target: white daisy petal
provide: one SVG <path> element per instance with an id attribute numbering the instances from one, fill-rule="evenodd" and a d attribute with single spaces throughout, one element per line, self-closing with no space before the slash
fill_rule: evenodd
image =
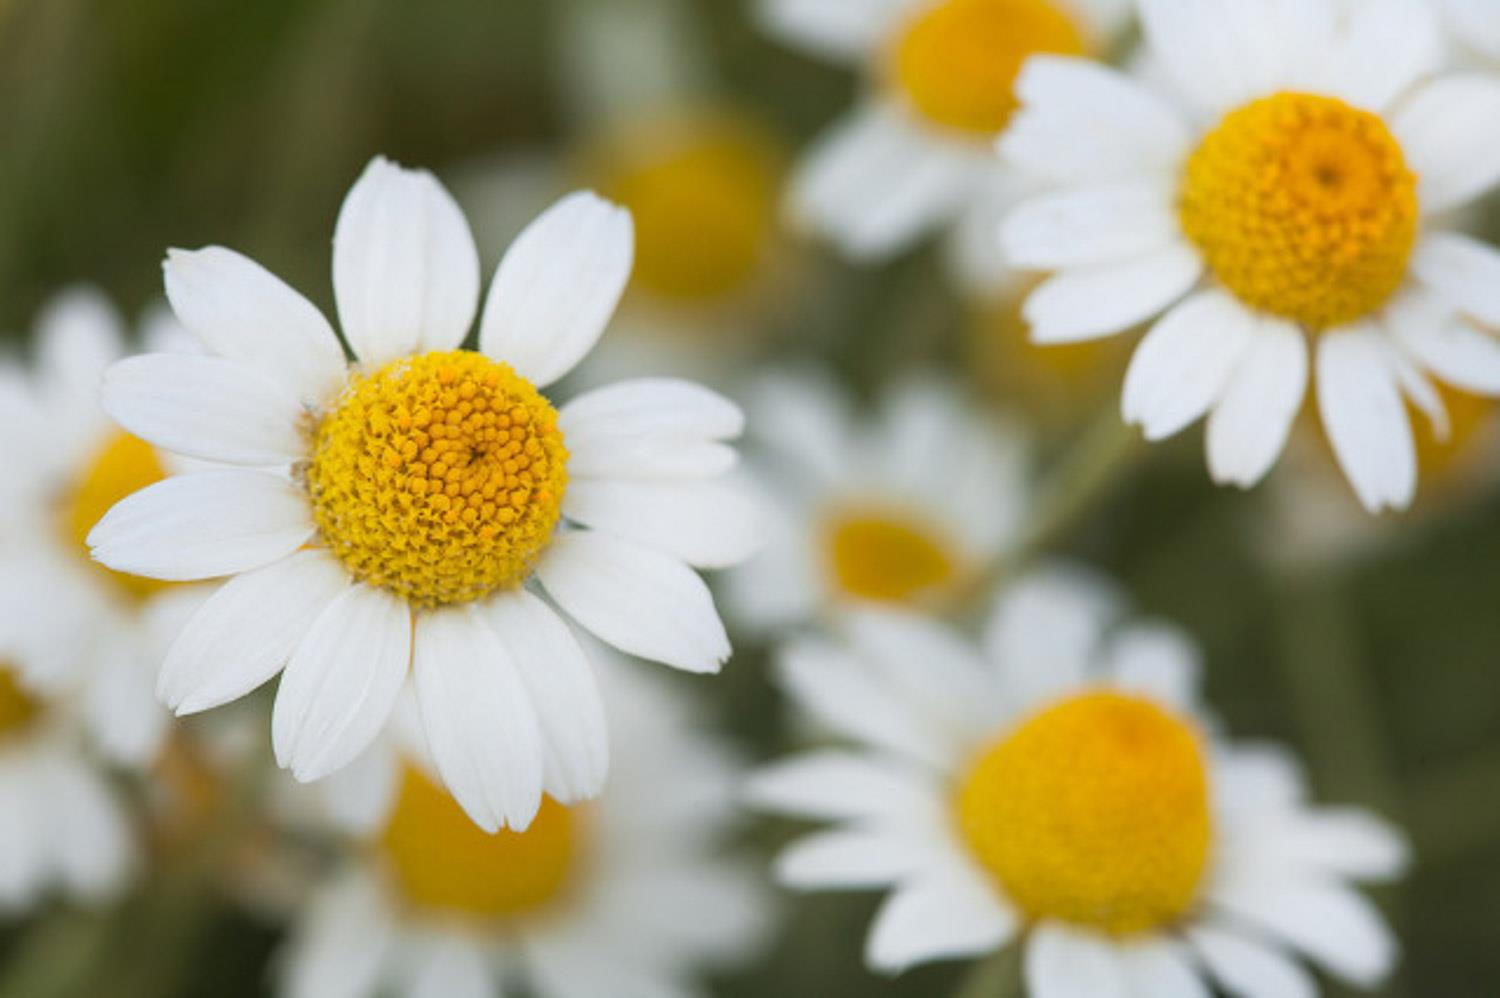
<path id="1" fill-rule="evenodd" d="M 1123 946 L 1120 951 L 1120 958 L 1128 984 L 1128 994 L 1133 998 L 1212 998 L 1210 990 L 1178 943 L 1165 940 L 1154 940 Z"/>
<path id="2" fill-rule="evenodd" d="M 105 410 L 126 430 L 158 446 L 190 457 L 254 466 L 287 464 L 305 455 L 307 444 L 302 431 L 303 408 L 283 384 L 255 369 L 224 358 L 175 354 L 142 354 L 111 365 L 104 377 L 100 400 Z"/>
<path id="3" fill-rule="evenodd" d="M 1202 263 L 1195 251 L 1181 242 L 1125 262 L 1066 270 L 1048 279 L 1027 298 L 1022 315 L 1030 325 L 1032 340 L 1039 344 L 1054 344 L 1093 339 L 1121 332 L 1146 320 L 1172 305 L 1192 288 L 1202 272 Z"/>
<path id="4" fill-rule="evenodd" d="M 106 368 L 123 354 L 123 329 L 119 313 L 103 294 L 92 287 L 76 287 L 57 294 L 45 305 L 36 323 L 37 358 L 34 394 L 46 409 L 46 435 L 50 449 L 60 451 L 64 463 L 93 457 L 85 452 L 99 446 L 100 422 L 98 400 L 99 385 Z"/>
<path id="5" fill-rule="evenodd" d="M 389 718 L 408 672 L 412 654 L 412 612 L 404 601 L 385 590 L 360 583 L 342 590 L 317 618 L 291 655 L 278 688 L 272 719 L 273 744 L 278 762 L 302 782 L 317 780 L 347 765 L 370 745 Z"/>
<path id="6" fill-rule="evenodd" d="M 45 827 L 44 817 L 35 806 L 39 794 L 44 789 L 36 785 L 33 767 L 26 765 L 24 760 L 0 759 L 0 911 L 8 914 L 22 910 L 29 905 L 44 886 L 47 867 L 45 851 L 50 830 Z"/>
<path id="7" fill-rule="evenodd" d="M 1118 598 L 1096 575 L 1066 565 L 1049 565 L 1021 577 L 1001 592 L 985 626 L 983 645 L 1004 689 L 1006 705 L 1021 713 L 1089 682 L 1089 667 L 1107 627 L 1119 611 Z"/>
<path id="8" fill-rule="evenodd" d="M 1434 232 L 1423 237 L 1412 259 L 1412 268 L 1419 280 L 1459 310 L 1482 323 L 1500 328 L 1500 250 L 1463 234 L 1452 232 Z"/>
<path id="9" fill-rule="evenodd" d="M 1500 58 L 1500 20 L 1494 16 L 1494 8 L 1491 0 L 1437 0 L 1453 25 L 1453 34 L 1467 45 L 1494 58 Z"/>
<path id="10" fill-rule="evenodd" d="M 1292 865 L 1315 875 L 1334 875 L 1364 881 L 1386 881 L 1402 874 L 1409 866 L 1410 850 L 1402 836 L 1386 822 L 1365 811 L 1349 808 L 1319 808 L 1265 819 L 1264 824 L 1252 824 L 1246 835 L 1255 851 L 1263 853 L 1269 862 Z"/>
<path id="11" fill-rule="evenodd" d="M 603 703 L 593 669 L 582 646 L 564 621 L 538 597 L 523 589 L 493 598 L 479 610 L 508 650 L 533 704 L 545 752 L 544 789 L 562 804 L 597 796 L 603 788 L 609 765 L 609 748 Z"/>
<path id="12" fill-rule="evenodd" d="M 45 785 L 36 789 L 48 796 L 50 813 L 57 819 L 47 830 L 47 849 L 53 853 L 63 885 L 77 898 L 96 903 L 116 894 L 121 888 L 137 858 L 129 830 L 129 820 L 119 801 L 100 773 L 74 758 L 58 757 L 45 767 Z"/>
<path id="13" fill-rule="evenodd" d="M 1046 194 L 1029 200 L 1013 210 L 1000 229 L 1002 245 L 1014 266 L 1027 269 L 1052 270 L 1114 263 L 1166 247 L 1179 239 L 1179 230 L 1167 186 L 1159 181 L 1131 180 Z"/>
<path id="14" fill-rule="evenodd" d="M 569 482 L 563 505 L 564 515 L 579 523 L 647 546 L 699 568 L 725 568 L 751 557 L 761 545 L 764 531 L 760 509 L 743 490 L 717 481 L 664 481 L 640 482 L 576 479 Z"/>
<path id="15" fill-rule="evenodd" d="M 790 889 L 807 890 L 876 888 L 893 884 L 937 864 L 936 853 L 909 833 L 877 828 L 826 831 L 812 834 L 797 840 L 779 854 L 774 865 L 777 881 Z"/>
<path id="16" fill-rule="evenodd" d="M 1316 998 L 1319 989 L 1310 974 L 1276 950 L 1250 937 L 1210 926 L 1188 928 L 1187 935 L 1193 947 L 1223 989 L 1234 998 Z"/>
<path id="17" fill-rule="evenodd" d="M 829 820 L 856 819 L 900 819 L 915 816 L 936 816 L 941 808 L 924 778 L 894 762 L 883 761 L 850 752 L 828 750 L 797 757 L 762 769 L 750 777 L 745 788 L 745 798 L 759 808 L 806 818 Z"/>
<path id="18" fill-rule="evenodd" d="M 401 762 L 390 739 L 378 738 L 375 742 L 352 762 L 321 781 L 319 787 L 329 818 L 342 830 L 353 835 L 372 836 L 381 831 L 397 798 L 401 773 Z"/>
<path id="19" fill-rule="evenodd" d="M 280 671 L 315 620 L 350 581 L 342 566 L 324 551 L 303 551 L 230 579 L 200 606 L 171 645 L 159 674 L 157 695 L 179 714 L 195 713 L 235 700 L 261 685 Z"/>
<path id="20" fill-rule="evenodd" d="M 340 322 L 354 353 L 367 368 L 416 352 L 456 349 L 464 339 L 477 311 L 479 287 L 479 257 L 467 222 L 453 198 L 429 172 L 404 169 L 381 156 L 370 162 L 344 199 L 334 231 L 333 281 Z"/>
<path id="21" fill-rule="evenodd" d="M 169 716 L 153 692 L 157 661 L 153 654 L 148 660 L 133 641 L 123 640 L 97 654 L 93 674 L 83 693 L 82 709 L 85 722 L 103 754 L 112 760 L 132 766 L 144 766 L 154 759 L 166 736 Z"/>
<path id="22" fill-rule="evenodd" d="M 1333 51 L 1332 64 L 1327 71 L 1331 91 L 1351 104 L 1377 112 L 1386 109 L 1415 83 L 1441 68 L 1445 53 L 1439 23 L 1430 3 L 1420 0 L 1362 0 L 1353 6 L 1345 35 Z"/>
<path id="23" fill-rule="evenodd" d="M 1042 922 L 1032 933 L 1027 943 L 1023 970 L 1030 998 L 1128 998 L 1122 967 L 1110 944 L 1099 937 L 1053 922 Z"/>
<path id="24" fill-rule="evenodd" d="M 735 438 L 744 430 L 744 415 L 738 406 L 717 393 L 691 382 L 665 378 L 642 378 L 618 383 L 578 395 L 560 410 L 558 424 L 569 450 L 569 475 L 575 478 L 643 479 L 658 478 L 708 477 L 728 471 L 737 462 L 734 450 L 718 442 Z"/>
<path id="25" fill-rule="evenodd" d="M 342 350 L 328 321 L 308 300 L 252 260 L 222 247 L 210 247 L 195 251 L 170 250 L 163 266 L 167 296 L 179 321 L 215 354 L 254 368 L 288 387 L 302 402 L 320 403 L 336 391 L 347 370 Z"/>
<path id="26" fill-rule="evenodd" d="M 285 479 L 256 471 L 200 471 L 171 477 L 132 494 L 114 506 L 88 534 L 94 559 L 116 570 L 152 578 L 191 582 L 255 569 L 294 552 L 315 533 L 305 493 Z"/>
<path id="27" fill-rule="evenodd" d="M 492 833 L 505 826 L 517 831 L 528 827 L 541 804 L 545 754 L 534 707 L 511 653 L 485 621 L 469 608 L 455 608 L 424 614 L 416 628 L 414 663 L 417 696 L 427 740 L 439 772 L 455 799 L 478 825 Z"/>
<path id="28" fill-rule="evenodd" d="M 294 935 L 283 969 L 280 985 L 287 998 L 369 998 L 376 993 L 394 936 L 377 883 L 363 877 L 346 876 L 315 894 L 302 921 Z"/>
<path id="29" fill-rule="evenodd" d="M 1112 639 L 1108 654 L 1114 684 L 1122 689 L 1146 695 L 1167 706 L 1190 712 L 1196 705 L 1202 665 L 1198 648 L 1180 629 L 1168 625 L 1138 623 L 1122 628 Z"/>
<path id="30" fill-rule="evenodd" d="M 1374 330 L 1364 326 L 1324 333 L 1318 344 L 1317 364 L 1318 398 L 1323 425 L 1341 466 L 1364 506 L 1371 512 L 1408 507 L 1414 495 L 1417 475 L 1414 438 L 1387 350 L 1391 349 Z"/>
<path id="31" fill-rule="evenodd" d="M 897 21 L 911 6 L 911 0 L 758 0 L 754 7 L 757 18 L 768 32 L 824 57 L 849 61 L 862 60 L 881 43 Z"/>
<path id="32" fill-rule="evenodd" d="M 1307 796 L 1306 778 L 1298 760 L 1284 748 L 1274 745 L 1249 743 L 1220 753 L 1215 760 L 1216 787 L 1219 797 L 1217 806 L 1234 814 L 1251 816 L 1285 811 L 1299 806 Z"/>
<path id="33" fill-rule="evenodd" d="M 537 576 L 557 603 L 573 618 L 604 641 L 625 652 L 692 672 L 716 673 L 730 655 L 730 645 L 708 589 L 699 576 L 680 561 L 637 544 L 593 531 L 566 531 L 556 536 L 536 567 Z"/>
<path id="34" fill-rule="evenodd" d="M 1018 929 L 1019 920 L 986 885 L 970 878 L 949 874 L 919 878 L 896 889 L 879 910 L 865 946 L 867 963 L 878 972 L 894 974 L 920 963 L 941 959 L 961 958 L 991 952 L 1008 943 Z"/>
<path id="35" fill-rule="evenodd" d="M 437 937 L 422 950 L 410 972 L 404 998 L 494 998 L 498 993 L 485 953 L 478 941 L 456 934 L 445 934 Z"/>
<path id="36" fill-rule="evenodd" d="M 634 228 L 629 212 L 588 192 L 576 192 L 559 201 L 531 223 L 513 243 L 498 267 L 480 324 L 480 349 L 491 358 L 507 363 L 540 388 L 566 375 L 594 346 L 614 312 L 633 267 Z"/>
<path id="37" fill-rule="evenodd" d="M 1500 340 L 1466 323 L 1435 295 L 1410 291 L 1388 305 L 1384 316 L 1385 324 L 1394 340 L 1415 362 L 1441 379 L 1461 389 L 1482 394 L 1500 394 Z"/>
<path id="38" fill-rule="evenodd" d="M 1356 891 L 1329 883 L 1307 882 L 1276 882 L 1256 874 L 1213 885 L 1209 893 L 1215 906 L 1264 927 L 1342 979 L 1359 987 L 1373 987 L 1387 976 L 1396 962 L 1398 945 L 1373 905 Z"/>
<path id="39" fill-rule="evenodd" d="M 841 622 L 855 652 L 872 667 L 879 670 L 900 697 L 932 717 L 957 738 L 986 736 L 993 724 L 993 712 L 989 697 L 989 669 L 977 651 L 956 631 L 928 618 L 903 612 L 872 608 L 850 611 Z"/>
<path id="40" fill-rule="evenodd" d="M 1478 73 L 1442 77 L 1424 86 L 1400 105 L 1391 124 L 1407 158 L 1408 164 L 1419 178 L 1419 194 L 1423 213 L 1430 215 L 1463 205 L 1491 188 L 1500 178 L 1500 143 L 1491 142 L 1491 127 L 1500 117 L 1500 78 Z"/>
<path id="41" fill-rule="evenodd" d="M 1255 317 L 1233 298 L 1219 291 L 1204 291 L 1172 309 L 1150 330 L 1135 351 L 1126 375 L 1121 408 L 1126 421 L 1141 426 L 1148 441 L 1171 437 L 1204 415 L 1220 398 L 1253 339 Z"/>
<path id="42" fill-rule="evenodd" d="M 1255 324 L 1250 340 L 1209 417 L 1206 438 L 1208 465 L 1214 481 L 1248 488 L 1259 482 L 1275 463 L 1283 449 L 1306 394 L 1309 364 L 1305 335 L 1291 323 L 1262 318 Z"/>

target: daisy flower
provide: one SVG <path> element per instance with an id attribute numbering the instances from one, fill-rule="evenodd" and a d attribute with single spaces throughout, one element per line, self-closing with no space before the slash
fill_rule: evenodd
<path id="1" fill-rule="evenodd" d="M 96 558 L 114 569 L 166 580 L 230 577 L 188 622 L 162 664 L 158 692 L 180 714 L 233 701 L 281 672 L 272 721 L 275 756 L 301 781 L 325 777 L 356 757 L 383 727 L 409 673 L 438 772 L 473 819 L 487 829 L 527 826 L 547 791 L 566 802 L 597 794 L 607 769 L 603 711 L 586 656 L 558 612 L 531 589 L 534 579 L 574 621 L 623 651 L 695 672 L 716 672 L 730 648 L 708 589 L 692 567 L 731 565 L 755 544 L 754 516 L 716 478 L 733 464 L 743 416 L 733 404 L 696 385 L 663 379 L 627 381 L 581 395 L 558 409 L 541 390 L 568 372 L 598 340 L 631 271 L 632 229 L 629 214 L 587 192 L 565 197 L 521 233 L 499 265 L 479 326 L 477 351 L 460 349 L 479 305 L 479 262 L 469 228 L 457 206 L 434 178 L 376 158 L 345 198 L 333 240 L 334 295 L 353 364 L 319 309 L 254 262 L 224 247 L 170 252 L 164 268 L 168 298 L 181 323 L 202 340 L 207 356 L 139 356 L 111 367 L 104 380 L 103 405 L 128 430 L 164 448 L 222 465 L 170 478 L 131 496 L 110 510 L 89 537 Z"/>
<path id="2" fill-rule="evenodd" d="M 955 385 L 915 376 L 891 390 L 870 419 L 857 415 L 850 400 L 831 381 L 807 371 L 764 376 L 750 391 L 751 424 L 761 455 L 756 467 L 760 491 L 777 499 L 765 549 L 729 576 L 726 594 L 739 619 L 752 628 L 769 629 L 804 622 L 823 613 L 868 603 L 933 608 L 951 604 L 1016 539 L 1027 496 L 1026 448 L 1006 426 L 965 405 Z"/>
<path id="3" fill-rule="evenodd" d="M 1064 187 L 1018 207 L 1003 226 L 1003 244 L 1017 266 L 1057 272 L 1028 298 L 1024 311 L 1039 343 L 1073 342 L 1117 333 L 1160 315 L 1137 349 L 1125 379 L 1123 413 L 1153 440 L 1171 436 L 1206 414 L 1208 465 L 1214 480 L 1249 487 L 1275 464 L 1313 376 L 1322 423 L 1347 478 L 1366 509 L 1405 508 L 1415 495 L 1417 468 L 1405 398 L 1442 426 L 1443 407 L 1431 378 L 1480 394 L 1500 394 L 1500 344 L 1479 324 L 1500 322 L 1500 253 L 1451 229 L 1447 218 L 1500 179 L 1500 147 L 1489 140 L 1489 125 L 1500 116 L 1500 78 L 1482 74 L 1443 74 L 1443 48 L 1431 7 L 1420 0 L 1373 0 L 1343 9 L 1336 0 L 1141 0 L 1152 69 L 1169 82 L 1170 94 L 1097 64 L 1049 56 L 1030 61 L 1016 85 L 1022 107 L 999 148 L 1013 164 Z"/>
<path id="4" fill-rule="evenodd" d="M 1126 18 L 1129 0 L 760 0 L 757 9 L 767 30 L 819 56 L 865 68 L 869 91 L 857 109 L 819 141 L 794 179 L 788 198 L 791 213 L 802 225 L 829 238 L 847 255 L 864 260 L 888 258 L 936 231 L 951 230 L 950 255 L 957 278 L 975 291 L 992 291 L 1005 283 L 1010 273 L 992 235 L 1003 214 L 1027 188 L 1015 172 L 996 165 L 989 144 L 1004 131 L 1015 110 L 1011 84 L 1025 60 L 1034 53 L 1100 54 Z"/>
<path id="5" fill-rule="evenodd" d="M 1074 571 L 1051 567 L 1008 588 L 989 624 L 982 653 L 942 626 L 911 616 L 872 611 L 850 619 L 844 641 L 806 640 L 790 645 L 780 662 L 783 679 L 796 701 L 859 748 L 819 750 L 754 776 L 748 792 L 758 804 L 785 813 L 838 824 L 793 844 L 778 860 L 779 879 L 799 889 L 890 888 L 867 940 L 867 962 L 888 973 L 930 960 L 977 956 L 1021 944 L 1026 987 L 1031 998 L 1152 998 L 1208 995 L 1208 981 L 1242 998 L 1301 998 L 1317 994 L 1314 979 L 1291 955 L 1300 953 L 1355 986 L 1373 986 L 1392 969 L 1397 947 L 1374 907 L 1347 882 L 1391 878 L 1405 866 L 1405 846 L 1395 832 L 1364 811 L 1310 807 L 1297 765 L 1281 752 L 1226 743 L 1196 703 L 1196 652 L 1177 630 L 1124 620 L 1106 588 Z"/>
<path id="6" fill-rule="evenodd" d="M 761 938 L 767 899 L 751 874 L 722 850 L 740 770 L 723 745 L 696 730 L 692 706 L 666 687 L 611 663 L 602 670 L 612 711 L 614 773 L 597 801 L 566 806 L 549 797 L 528 830 L 484 835 L 443 792 L 421 754 L 409 755 L 397 771 L 395 803 L 368 839 L 311 897 L 286 953 L 281 993 L 289 998 L 355 997 L 394 993 L 484 997 L 522 980 L 538 998 L 607 995 L 632 998 L 670 994 L 695 995 L 694 975 L 749 955 Z"/>
<path id="7" fill-rule="evenodd" d="M 1455 43 L 1491 63 L 1500 62 L 1500 20 L 1492 3 L 1487 0 L 1430 0 L 1444 22 Z"/>
<path id="8" fill-rule="evenodd" d="M 7 472 L 0 484 L 0 657 L 9 661 L 29 687 L 78 696 L 102 748 L 114 761 L 140 766 L 151 762 L 163 741 L 169 718 L 152 693 L 159 660 L 198 594 L 151 579 L 109 570 L 90 559 L 85 537 L 111 505 L 137 489 L 165 478 L 173 466 L 170 457 L 118 428 L 98 405 L 98 385 L 106 367 L 126 354 L 123 324 L 118 312 L 96 289 L 75 288 L 55 296 L 38 317 L 34 336 L 37 356 L 31 368 L 0 362 L 0 416 L 11 430 L 0 444 L 0 457 Z M 178 349 L 183 332 L 155 313 L 143 327 L 149 350 Z"/>

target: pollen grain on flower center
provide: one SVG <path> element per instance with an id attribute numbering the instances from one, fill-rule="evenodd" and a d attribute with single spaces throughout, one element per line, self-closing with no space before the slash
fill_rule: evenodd
<path id="1" fill-rule="evenodd" d="M 418 769 L 408 766 L 397 803 L 378 845 L 403 896 L 416 907 L 484 918 L 502 918 L 527 914 L 551 904 L 565 891 L 576 873 L 579 831 L 576 811 L 545 797 L 531 825 L 523 832 L 504 829 L 492 835 L 477 827 L 446 792 Z"/>
<path id="2" fill-rule="evenodd" d="M 306 472 L 316 522 L 327 545 L 357 579 L 392 591 L 419 607 L 467 602 L 523 582 L 558 524 L 565 485 L 567 454 L 552 405 L 507 365 L 469 351 L 444 351 L 397 359 L 366 376 L 356 376 L 332 411 L 317 427 L 313 456 Z"/>
<path id="3" fill-rule="evenodd" d="M 957 791 L 957 824 L 971 851 L 1027 916 L 1060 920 L 1120 935 L 1144 932 L 1167 923 L 1186 912 L 1196 897 L 1211 842 L 1207 777 L 1198 737 L 1185 721 L 1144 699 L 1111 692 L 1093 692 L 1069 698 L 1031 717 L 978 759 Z"/>
<path id="4" fill-rule="evenodd" d="M 1189 157 L 1177 206 L 1181 224 L 1215 276 L 1245 304 L 1317 331 L 1362 319 L 1384 304 L 1404 282 L 1420 219 L 1415 178 L 1398 143 L 1380 117 L 1326 96 L 1284 92 L 1252 102 L 1228 114 Z"/>
<path id="5" fill-rule="evenodd" d="M 1016 77 L 1026 60 L 1035 54 L 1084 55 L 1085 39 L 1077 24 L 1053 0 L 942 0 L 916 15 L 897 37 L 890 58 L 895 85 L 914 110 L 934 125 L 982 136 L 994 136 L 1003 131 L 1018 105 L 1012 91 Z"/>

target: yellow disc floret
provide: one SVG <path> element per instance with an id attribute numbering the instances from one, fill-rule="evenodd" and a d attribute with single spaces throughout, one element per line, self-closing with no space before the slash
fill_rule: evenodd
<path id="1" fill-rule="evenodd" d="M 841 594 L 855 598 L 890 603 L 917 603 L 941 595 L 959 582 L 960 564 L 955 545 L 946 535 L 908 514 L 872 508 L 838 509 L 826 518 L 823 529 L 826 561 L 834 584 Z"/>
<path id="2" fill-rule="evenodd" d="M 444 790 L 415 768 L 408 768 L 396 806 L 379 844 L 397 886 L 410 903 L 421 908 L 489 919 L 522 915 L 549 905 L 566 890 L 576 872 L 579 831 L 575 812 L 546 797 L 533 823 L 523 832 L 504 830 L 492 835 L 477 827 Z"/>
<path id="3" fill-rule="evenodd" d="M 912 109 L 936 126 L 991 137 L 1003 131 L 1018 105 L 1012 91 L 1015 79 L 1026 59 L 1037 54 L 1083 55 L 1086 47 L 1082 31 L 1058 4 L 1045 0 L 942 0 L 919 12 L 897 36 L 890 58 L 894 83 Z"/>
<path id="4" fill-rule="evenodd" d="M 507 365 L 470 351 L 446 351 L 401 358 L 351 382 L 332 411 L 318 425 L 313 456 L 305 474 L 322 540 L 358 580 L 390 590 L 419 607 L 466 602 L 523 582 L 558 524 L 566 478 L 567 455 L 553 406 Z"/>
<path id="5" fill-rule="evenodd" d="M 63 509 L 64 529 L 69 540 L 88 563 L 107 577 L 119 593 L 138 599 L 159 591 L 171 584 L 111 570 L 93 560 L 86 540 L 91 530 L 111 507 L 131 494 L 166 478 L 167 473 L 156 450 L 143 440 L 124 432 L 117 432 L 111 436 L 95 454 L 78 479 Z"/>
<path id="6" fill-rule="evenodd" d="M 0 662 L 0 738 L 17 733 L 25 729 L 36 717 L 40 710 L 40 703 L 19 685 L 12 669 Z"/>
<path id="7" fill-rule="evenodd" d="M 1117 693 L 1093 692 L 1070 698 L 1033 716 L 978 759 L 959 788 L 956 805 L 958 826 L 973 855 L 996 879 L 1008 897 L 1030 918 L 1059 920 L 1120 935 L 1143 932 L 1173 921 L 1193 904 L 1203 874 L 1211 839 L 1207 781 L 1200 742 L 1190 724 L 1148 701 Z"/>
<path id="8" fill-rule="evenodd" d="M 1257 100 L 1228 114 L 1189 157 L 1180 192 L 1179 215 L 1185 233 L 1197 245 L 1214 276 L 1245 304 L 1317 331 L 1365 318 L 1386 302 L 1404 281 L 1417 232 L 1419 213 L 1415 176 L 1407 165 L 1400 146 L 1380 117 L 1329 97 L 1287 92 Z"/>

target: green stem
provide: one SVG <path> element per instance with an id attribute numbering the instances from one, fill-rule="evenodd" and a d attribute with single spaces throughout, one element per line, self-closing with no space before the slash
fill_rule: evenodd
<path id="1" fill-rule="evenodd" d="M 1021 946 L 1009 945 L 974 965 L 970 972 L 963 980 L 954 998 L 1024 998 L 1024 985 L 1020 958 Z"/>

